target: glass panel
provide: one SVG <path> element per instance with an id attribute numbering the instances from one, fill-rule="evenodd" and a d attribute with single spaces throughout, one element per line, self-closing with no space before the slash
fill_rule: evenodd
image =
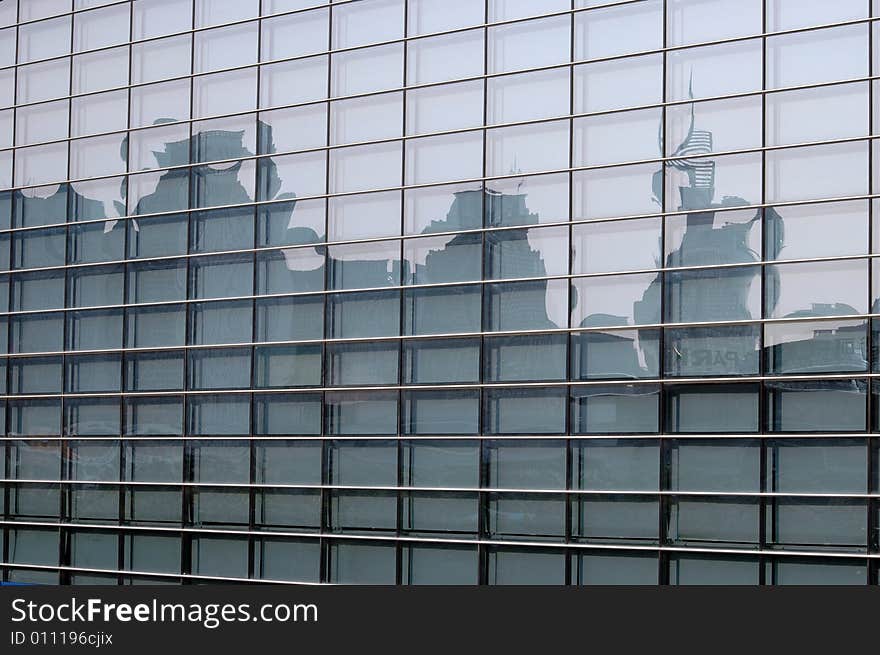
<path id="1" fill-rule="evenodd" d="M 518 69 L 537 68 L 567 62 L 570 57 L 570 42 L 571 34 L 570 19 L 568 15 L 488 28 L 489 73 L 507 72 Z"/>
<path id="2" fill-rule="evenodd" d="M 572 226 L 572 242 L 574 257 L 572 268 L 572 274 L 616 272 L 657 268 L 662 265 L 661 250 L 661 225 L 659 218 L 594 223 Z"/>
<path id="3" fill-rule="evenodd" d="M 767 58 L 768 88 L 774 88 L 811 84 L 862 77 L 868 74 L 868 26 L 863 24 L 774 36 L 767 39 Z"/>
<path id="4" fill-rule="evenodd" d="M 354 4 L 345 4 L 333 10 L 332 48 L 337 49 L 355 47 L 373 43 L 394 40 L 403 37 L 404 21 L 404 0 L 377 0 L 370 3 Z"/>
<path id="5" fill-rule="evenodd" d="M 399 355 L 397 343 L 356 344 L 330 343 L 327 347 L 326 359 L 327 383 L 332 386 L 343 385 L 365 385 L 396 384 L 398 380 L 398 371 Z"/>
<path id="6" fill-rule="evenodd" d="M 314 101 L 327 97 L 327 76 L 328 56 L 320 56 L 310 58 L 260 66 L 260 87 L 259 106 L 262 108 Z"/>
<path id="7" fill-rule="evenodd" d="M 253 328 L 252 321 L 252 301 L 233 301 L 231 302 L 219 302 L 201 304 L 197 303 L 190 305 L 190 323 L 189 342 L 197 344 L 212 344 L 246 343 L 251 341 Z"/>
<path id="8" fill-rule="evenodd" d="M 660 334 L 658 330 L 641 330 L 609 331 L 604 330 L 578 333 L 571 333 L 571 367 L 570 374 L 573 379 L 582 380 L 597 378 L 626 378 L 657 377 L 659 373 L 659 346 Z"/>
<path id="9" fill-rule="evenodd" d="M 136 84 L 156 81 L 169 78 L 187 75 L 191 72 L 191 54 L 192 50 L 191 35 L 187 34 L 179 36 L 133 44 L 131 58 L 131 67 L 132 83 Z"/>
<path id="10" fill-rule="evenodd" d="M 867 450 L 864 441 L 853 439 L 837 439 L 833 440 L 813 439 L 806 440 L 782 439 L 768 443 L 767 472 L 770 490 L 778 492 L 805 493 L 864 493 L 868 487 L 867 464 Z"/>
<path id="11" fill-rule="evenodd" d="M 568 273 L 569 231 L 567 227 L 524 230 L 509 230 L 485 233 L 486 251 L 487 277 L 495 279 L 525 278 L 564 275 Z"/>
<path id="12" fill-rule="evenodd" d="M 867 309 L 867 290 L 868 274 L 866 261 L 851 261 L 821 262 L 772 266 L 767 269 L 768 281 L 773 283 L 767 286 L 766 314 L 774 318 L 846 315 L 865 313 Z"/>
<path id="13" fill-rule="evenodd" d="M 571 325 L 575 327 L 588 327 L 619 326 L 658 323 L 660 318 L 660 279 L 652 274 L 633 274 L 635 275 L 576 278 L 571 281 L 571 304 L 573 308 L 571 315 Z"/>
<path id="14" fill-rule="evenodd" d="M 441 340 L 403 341 L 404 381 L 407 383 L 474 382 L 479 380 L 480 345 L 478 340 L 458 339 L 445 339 Z"/>
<path id="15" fill-rule="evenodd" d="M 560 380 L 566 378 L 567 346 L 567 335 L 546 335 L 486 338 L 484 345 L 485 379 L 491 382 L 542 380 Z"/>
<path id="16" fill-rule="evenodd" d="M 486 171 L 487 175 L 509 175 L 513 173 L 541 172 L 567 168 L 569 164 L 569 125 L 568 121 L 492 129 L 487 132 L 487 154 Z"/>
<path id="17" fill-rule="evenodd" d="M 735 0 L 673 0 L 667 11 L 669 45 L 679 45 L 691 43 L 704 42 L 762 33 L 762 18 L 763 2 L 759 0 L 748 0 L 742 3 Z M 729 20 L 718 20 L 719 16 L 729 17 Z"/>
<path id="18" fill-rule="evenodd" d="M 868 189 L 868 146 L 866 142 L 823 145 L 787 150 L 768 151 L 766 165 L 767 187 L 767 200 L 773 202 L 864 195 Z"/>
<path id="19" fill-rule="evenodd" d="M 769 210 L 765 213 L 767 257 L 771 259 L 792 259 L 865 254 L 868 250 L 867 236 L 869 207 L 866 201 L 825 203 L 816 205 L 801 205 Z"/>
<path id="20" fill-rule="evenodd" d="M 753 325 L 667 329 L 665 339 L 665 360 L 666 374 L 672 376 L 747 375 L 757 375 L 759 371 L 759 357 L 760 327 Z"/>
<path id="21" fill-rule="evenodd" d="M 578 496 L 572 504 L 571 510 L 572 532 L 577 539 L 602 543 L 657 543 L 659 513 L 659 502 L 653 497 L 628 494 L 624 496 L 606 495 L 594 495 Z"/>
<path id="22" fill-rule="evenodd" d="M 868 364 L 867 339 L 867 323 L 863 321 L 824 321 L 820 322 L 802 322 L 767 324 L 765 328 L 764 344 L 768 371 L 777 374 L 861 371 L 866 371 Z"/>
<path id="23" fill-rule="evenodd" d="M 562 538 L 564 532 L 566 503 L 562 496 L 542 494 L 511 494 L 492 493 L 487 495 L 487 531 L 491 538 L 512 540 L 510 539 L 549 539 L 558 540 Z"/>
<path id="24" fill-rule="evenodd" d="M 602 434 L 654 433 L 658 431 L 659 389 L 654 385 L 617 385 L 605 387 L 573 387 L 571 396 L 572 432 L 579 434 Z"/>
<path id="25" fill-rule="evenodd" d="M 302 339 L 320 339 L 324 333 L 324 301 L 322 296 L 315 297 L 266 299 L 258 299 L 256 303 L 256 316 L 255 337 L 256 341 L 280 341 Z"/>
<path id="26" fill-rule="evenodd" d="M 81 12 L 74 15 L 74 51 L 91 50 L 119 44 L 128 40 L 130 20 L 130 7 L 126 5 L 117 5 L 94 11 Z"/>
<path id="27" fill-rule="evenodd" d="M 329 268 L 328 286 L 333 289 L 349 289 L 394 286 L 400 285 L 400 244 L 397 240 L 390 242 L 373 242 L 332 246 L 327 248 L 330 270 Z"/>
<path id="28" fill-rule="evenodd" d="M 438 334 L 479 332 L 481 316 L 481 291 L 479 286 L 472 286 L 435 288 L 408 290 L 404 292 L 404 334 Z M 397 328 L 392 328 L 395 333 Z"/>
<path id="29" fill-rule="evenodd" d="M 328 433 L 336 435 L 353 435 L 396 434 L 398 430 L 397 406 L 398 401 L 396 392 L 335 392 L 326 394 L 325 400 L 326 422 Z"/>
<path id="30" fill-rule="evenodd" d="M 515 389 L 499 388 L 484 390 L 484 431 L 489 434 L 559 434 L 566 432 L 566 390 L 562 388 L 534 389 Z"/>
<path id="31" fill-rule="evenodd" d="M 328 49 L 328 30 L 329 12 L 326 8 L 278 17 L 262 21 L 261 52 L 261 61 L 277 60 L 322 52 Z"/>
<path id="32" fill-rule="evenodd" d="M 71 16 L 64 16 L 49 20 L 21 25 L 18 29 L 18 63 L 22 63 L 49 58 L 69 53 L 71 49 Z"/>
<path id="33" fill-rule="evenodd" d="M 655 556 L 615 552 L 606 554 L 597 554 L 591 551 L 575 555 L 576 570 L 574 574 L 576 576 L 575 583 L 581 585 L 655 585 L 658 581 L 657 561 Z"/>
<path id="34" fill-rule="evenodd" d="M 497 547 L 488 547 L 488 585 L 560 585 L 565 584 L 565 568 L 566 556 L 565 552 L 545 549 L 517 549 Z"/>
<path id="35" fill-rule="evenodd" d="M 140 0 L 134 4 L 133 25 L 133 38 L 138 39 L 153 37 L 189 29 L 192 25 L 192 0 Z"/>
<path id="36" fill-rule="evenodd" d="M 481 133 L 468 133 L 409 140 L 406 145 L 406 171 L 405 180 L 406 184 L 419 184 L 480 177 L 482 171 L 483 141 Z"/>
<path id="37" fill-rule="evenodd" d="M 437 132 L 480 126 L 483 121 L 483 84 L 481 80 L 414 89 L 407 91 L 406 104 L 406 133 L 411 134 Z"/>
<path id="38" fill-rule="evenodd" d="M 767 385 L 768 389 L 767 406 L 769 423 L 768 428 L 774 431 L 807 432 L 836 431 L 864 431 L 866 427 L 867 384 L 862 380 L 829 380 L 813 382 L 777 382 Z"/>
<path id="39" fill-rule="evenodd" d="M 401 583 L 411 585 L 447 585 L 452 584 L 473 585 L 478 583 L 478 554 L 475 548 L 462 547 L 413 545 L 404 548 L 403 578 Z"/>
<path id="40" fill-rule="evenodd" d="M 868 133 L 869 116 L 868 85 L 863 83 L 842 85 L 769 94 L 766 96 L 767 110 L 768 145 L 782 145 L 863 136 Z M 837 118 L 832 121 L 826 119 L 832 111 Z"/>
<path id="41" fill-rule="evenodd" d="M 489 441 L 484 443 L 483 452 L 485 465 L 488 469 L 488 486 L 495 488 L 522 489 L 564 489 L 566 485 L 566 447 L 564 443 L 556 441 Z"/>
<path id="42" fill-rule="evenodd" d="M 330 151 L 330 193 L 344 193 L 370 190 L 398 186 L 401 181 L 401 165 L 402 143 L 388 143 L 344 148 Z"/>
<path id="43" fill-rule="evenodd" d="M 482 75 L 484 60 L 484 30 L 473 30 L 410 41 L 407 46 L 407 81 L 409 85 L 433 83 Z"/>
<path id="44" fill-rule="evenodd" d="M 400 301 L 398 292 L 371 292 L 364 293 L 338 294 L 327 296 L 328 310 L 327 335 L 333 338 L 390 336 L 400 333 Z"/>
<path id="45" fill-rule="evenodd" d="M 329 461 L 329 484 L 346 486 L 395 486 L 397 478 L 397 443 L 386 441 L 354 442 L 335 441 L 330 443 L 328 451 Z"/>
<path id="46" fill-rule="evenodd" d="M 474 281 L 482 279 L 482 234 L 460 234 L 452 236 L 443 236 L 408 239 L 403 242 L 405 266 L 408 277 L 404 282 L 410 284 L 425 284 L 464 281 Z"/>
<path id="47" fill-rule="evenodd" d="M 440 5 L 433 0 L 408 0 L 408 34 L 414 35 L 451 30 L 459 28 L 483 23 L 485 9 L 482 5 L 466 0 L 448 0 Z"/>
<path id="48" fill-rule="evenodd" d="M 566 326 L 566 313 L 569 306 L 568 297 L 568 283 L 564 280 L 551 280 L 549 281 L 526 282 L 488 285 L 485 289 L 486 297 L 487 329 L 497 331 L 528 329 L 551 329 Z"/>
<path id="49" fill-rule="evenodd" d="M 757 385 L 747 384 L 742 385 L 706 384 L 706 385 L 667 386 L 667 431 L 679 433 L 756 432 L 758 428 L 758 401 L 759 393 Z"/>
<path id="50" fill-rule="evenodd" d="M 258 23 L 252 22 L 195 33 L 194 56 L 194 72 L 205 72 L 257 63 L 257 44 L 259 36 Z"/>
<path id="51" fill-rule="evenodd" d="M 345 96 L 399 88 L 403 81 L 403 44 L 398 43 L 350 51 L 333 53 L 331 66 L 332 80 L 331 87 L 333 96 Z"/>
<path id="52" fill-rule="evenodd" d="M 725 44 L 699 47 L 669 52 L 667 62 L 667 100 L 671 101 L 730 95 L 760 90 L 762 86 L 762 47 L 760 39 L 755 39 Z"/>
<path id="53" fill-rule="evenodd" d="M 403 431 L 407 434 L 433 434 L 437 435 L 450 434 L 469 435 L 478 433 L 480 404 L 478 390 L 467 390 L 463 391 L 435 391 L 405 392 L 403 400 L 404 406 Z"/>
<path id="54" fill-rule="evenodd" d="M 321 434 L 321 414 L 322 408 L 320 395 L 308 394 L 256 394 L 254 401 L 254 434 L 269 435 L 316 435 Z"/>
<path id="55" fill-rule="evenodd" d="M 574 488 L 588 490 L 619 490 L 623 491 L 638 490 L 650 491 L 659 489 L 659 462 L 660 449 L 656 441 L 627 439 L 623 440 L 604 439 L 573 442 L 572 459 L 572 484 Z"/>

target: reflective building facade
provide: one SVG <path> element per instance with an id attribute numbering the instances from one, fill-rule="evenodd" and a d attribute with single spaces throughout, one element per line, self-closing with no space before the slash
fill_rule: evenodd
<path id="1" fill-rule="evenodd" d="M 0 0 L 0 400 L 3 462 L 0 525 L 2 581 L 60 584 L 189 583 L 222 580 L 378 584 L 877 584 L 880 569 L 879 370 L 880 143 L 876 143 L 880 61 L 880 0 L 281 0 Z"/>

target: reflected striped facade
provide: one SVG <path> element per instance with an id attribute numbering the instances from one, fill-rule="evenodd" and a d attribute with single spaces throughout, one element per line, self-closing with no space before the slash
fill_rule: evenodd
<path id="1" fill-rule="evenodd" d="M 318 0 L 1 0 L 0 5 L 0 437 L 4 463 L 0 504 L 3 582 L 60 584 L 172 584 L 223 581 L 365 584 L 877 584 L 880 580 L 880 411 L 878 393 L 880 146 L 877 140 L 880 1 L 858 0 Z"/>

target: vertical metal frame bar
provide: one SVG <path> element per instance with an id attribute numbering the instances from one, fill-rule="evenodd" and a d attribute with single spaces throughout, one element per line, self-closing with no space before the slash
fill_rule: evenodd
<path id="1" fill-rule="evenodd" d="M 395 464 L 397 487 L 403 486 L 403 477 L 401 439 L 405 432 L 405 401 L 406 392 L 397 391 L 397 433 L 395 445 L 396 460 Z M 396 536 L 400 537 L 403 530 L 403 510 L 404 496 L 412 508 L 408 492 L 397 491 L 396 498 Z M 395 583 L 399 585 L 404 583 L 403 574 L 403 544 L 397 540 L 395 551 Z M 399 240 L 399 285 L 403 286 L 408 282 L 405 278 L 407 266 L 404 248 L 404 239 Z M 405 334 L 405 291 L 400 289 L 398 299 L 399 312 L 398 329 L 400 335 Z M 404 375 L 403 342 L 397 341 L 398 384 L 402 386 L 405 379 Z M 407 135 L 407 107 L 408 95 L 405 89 L 401 92 L 402 115 L 401 135 Z M 401 141 L 401 183 L 406 184 L 407 158 L 407 141 Z M 403 53 L 403 77 L 404 87 L 408 84 L 408 61 L 409 41 L 404 41 L 402 45 Z M 400 235 L 405 234 L 405 219 L 406 213 L 405 192 L 400 190 Z M 403 0 L 403 33 L 405 40 L 409 31 L 409 2 Z"/>
<path id="2" fill-rule="evenodd" d="M 187 394 L 182 394 L 182 477 L 182 482 L 193 481 L 194 467 L 188 438 L 190 431 L 190 400 Z M 181 574 L 192 574 L 193 549 L 192 541 L 199 538 L 181 531 Z M 181 526 L 185 527 L 192 522 L 194 509 L 193 502 L 193 490 L 182 484 L 181 489 Z M 194 202 L 193 173 L 190 167 L 187 179 L 188 187 L 187 191 L 188 205 L 187 209 L 186 250 L 188 254 L 192 252 L 192 214 L 190 210 Z M 185 310 L 185 320 L 184 339 L 186 344 L 192 343 L 194 334 L 193 312 L 199 305 L 186 304 Z M 189 389 L 191 373 L 189 349 L 183 352 L 183 379 L 184 389 Z M 195 295 L 193 290 L 191 258 L 187 257 L 185 270 L 187 298 Z M 190 78 L 189 116 L 192 121 L 194 114 L 195 78 Z M 193 33 L 190 44 L 190 70 L 194 72 L 196 58 L 195 45 L 196 39 Z M 198 0 L 191 0 L 191 22 L 193 29 L 196 25 Z M 190 123 L 188 153 L 190 163 L 192 163 L 193 123 Z"/>
<path id="3" fill-rule="evenodd" d="M 479 338 L 478 355 L 478 379 L 481 384 L 485 381 L 486 355 L 485 338 L 482 332 L 486 332 L 491 316 L 491 300 L 485 284 L 481 282 L 480 287 L 481 334 Z M 488 157 L 488 78 L 484 77 L 482 82 L 482 177 L 486 178 Z M 487 534 L 488 514 L 488 495 L 482 491 L 477 491 L 477 538 L 482 541 Z M 488 25 L 491 0 L 483 0 L 483 73 L 488 75 L 490 56 L 490 33 Z M 487 454 L 484 439 L 480 439 L 478 447 L 478 485 L 481 489 L 488 485 Z M 478 585 L 489 585 L 488 572 L 489 550 L 481 544 L 478 544 Z M 490 414 L 485 390 L 479 389 L 479 435 L 485 435 Z M 489 213 L 491 209 L 488 199 L 488 185 L 483 181 L 479 186 L 481 197 L 481 224 L 484 228 L 491 223 Z M 481 278 L 485 279 L 489 263 L 486 234 L 484 230 L 480 235 Z"/>
<path id="4" fill-rule="evenodd" d="M 576 101 L 575 67 L 573 63 L 576 59 L 576 27 L 575 0 L 571 0 L 570 5 L 572 12 L 569 16 L 570 25 L 569 40 L 569 112 L 572 117 L 575 113 Z M 572 513 L 575 509 L 574 502 L 580 503 L 580 498 L 575 501 L 572 494 L 565 493 L 564 542 L 567 544 L 572 542 Z M 572 475 L 573 453 L 572 441 L 568 439 L 564 441 L 565 447 L 565 488 L 570 491 L 575 487 Z M 565 379 L 570 381 L 572 377 L 572 361 L 574 346 L 575 333 L 569 332 L 565 337 L 566 372 Z M 565 548 L 565 581 L 567 585 L 577 584 L 573 578 L 575 568 L 571 560 L 577 555 L 569 548 Z M 572 434 L 572 400 L 571 387 L 567 386 L 565 397 L 565 426 L 566 434 Z M 569 172 L 567 176 L 568 184 L 568 220 L 572 222 L 574 215 L 574 172 Z M 567 247 L 568 266 L 567 271 L 570 276 L 573 272 L 574 253 L 573 228 L 570 222 L 567 229 L 568 238 Z M 569 143 L 568 164 L 570 168 L 574 166 L 575 129 L 574 119 L 570 118 L 568 122 L 569 134 Z M 566 324 L 571 328 L 572 300 L 571 282 L 567 282 L 567 291 Z"/>
<path id="5" fill-rule="evenodd" d="M 669 86 L 668 67 L 669 53 L 665 50 L 668 44 L 669 22 L 669 13 L 668 0 L 662 0 L 662 9 L 661 22 L 663 55 L 662 64 L 662 103 L 661 118 L 662 148 L 661 157 L 666 157 L 668 136 L 667 123 L 667 103 Z M 658 443 L 659 447 L 658 476 L 658 489 L 662 491 L 667 489 L 668 482 L 665 472 L 664 461 L 667 442 L 663 437 L 667 432 L 666 418 L 668 397 L 666 384 L 659 384 L 658 389 Z M 667 197 L 667 167 L 665 161 L 661 165 L 662 190 L 660 199 L 663 215 L 661 222 L 661 256 L 665 266 L 667 243 L 666 225 L 668 218 Z M 669 503 L 665 495 L 657 494 L 658 514 L 657 539 L 661 548 L 665 545 Z M 666 379 L 666 327 L 658 329 L 658 377 Z M 661 549 L 657 557 L 658 575 L 658 585 L 669 585 L 669 566 L 668 557 Z M 660 323 L 666 323 L 667 302 L 666 302 L 668 279 L 667 273 L 661 273 L 660 312 Z"/>
<path id="6" fill-rule="evenodd" d="M 10 540 L 12 532 L 7 526 L 11 518 L 11 512 L 10 508 L 11 496 L 9 483 L 3 483 L 3 516 L 5 524 L 2 529 L 2 562 L 10 562 Z M 7 480 L 12 477 L 11 450 L 14 442 L 8 441 L 4 446 L 4 474 Z M 5 353 L 11 353 L 13 321 L 8 315 L 4 320 L 6 325 L 5 345 Z M 2 405 L 4 409 L 3 424 L 3 434 L 8 436 L 10 425 L 10 415 L 8 403 L 4 398 Z M 10 193 L 9 222 L 10 227 L 15 226 L 16 216 L 16 204 L 14 200 L 14 194 Z M 15 61 L 18 62 L 18 45 L 20 29 L 18 23 L 19 8 L 17 0 L 16 4 L 15 45 Z M 17 66 L 13 70 L 13 104 L 18 105 L 18 76 L 19 70 Z M 5 388 L 8 393 L 11 388 L 11 368 L 7 358 L 4 372 Z M 17 142 L 17 109 L 12 109 L 12 133 L 13 145 Z M 0 572 L 0 581 L 8 581 L 11 569 L 4 566 Z M 10 237 L 8 246 L 10 257 L 10 262 L 14 262 L 14 238 Z M 12 311 L 12 296 L 11 288 L 7 300 L 6 307 L 7 311 Z M 13 177 L 11 181 L 14 182 L 16 152 L 14 149 L 12 154 L 13 170 Z"/>
<path id="7" fill-rule="evenodd" d="M 767 111 L 767 39 L 762 35 L 761 42 L 761 90 L 761 147 L 765 147 L 767 143 L 768 120 Z M 759 224 L 761 232 L 760 258 L 761 284 L 760 307 L 761 317 L 765 318 L 766 308 L 767 278 L 764 262 L 768 260 L 767 249 L 767 210 L 762 207 Z M 767 404 L 768 399 L 764 380 L 758 382 L 758 433 L 764 436 L 769 430 Z M 767 492 L 767 440 L 762 437 L 759 441 L 759 491 Z M 763 551 L 767 543 L 766 527 L 767 519 L 767 499 L 759 498 L 758 529 L 759 550 Z M 765 324 L 761 323 L 759 330 L 759 374 L 766 375 L 767 369 L 767 354 L 765 346 Z M 761 155 L 761 203 L 766 202 L 766 184 L 767 178 L 766 153 L 762 148 Z M 768 21 L 767 12 L 767 3 L 774 0 L 761 0 L 762 33 L 766 33 Z M 766 569 L 763 556 L 759 556 L 758 564 L 759 572 L 759 584 L 766 585 Z"/>
<path id="8" fill-rule="evenodd" d="M 328 147 L 332 140 L 333 106 L 329 99 L 333 96 L 333 56 L 327 53 L 326 106 L 326 143 Z M 331 569 L 331 558 L 332 542 L 322 537 L 320 541 L 320 561 L 319 582 L 329 582 L 333 573 Z M 328 490 L 322 488 L 320 494 L 320 527 L 322 534 L 330 532 L 330 521 L 331 501 Z M 323 326 L 325 338 L 333 335 L 333 320 L 329 293 L 324 293 L 323 298 Z M 330 483 L 330 449 L 326 439 L 321 440 L 321 479 Z M 321 434 L 326 436 L 329 432 L 330 417 L 325 393 L 321 393 Z M 326 340 L 321 345 L 321 379 L 326 387 L 329 383 L 328 350 Z M 334 8 L 332 4 L 327 8 L 328 24 L 327 40 L 329 50 L 333 45 Z M 324 199 L 325 241 L 329 240 L 331 220 L 330 215 L 330 197 Z M 324 248 L 324 290 L 330 289 L 330 263 L 329 250 Z M 328 150 L 325 164 L 326 170 L 325 187 L 329 193 L 332 170 L 331 161 L 333 153 Z"/>
<path id="9" fill-rule="evenodd" d="M 869 553 L 877 553 L 880 548 L 880 534 L 878 534 L 878 501 L 868 499 L 866 503 L 867 515 L 867 544 Z M 877 468 L 877 439 L 869 436 L 865 439 L 867 468 L 867 493 L 877 492 L 875 477 Z M 873 432 L 877 418 L 878 407 L 876 398 L 877 386 L 870 377 L 866 382 L 867 386 L 866 419 L 866 431 L 869 435 Z M 875 319 L 867 319 L 866 324 L 866 359 L 869 373 L 877 370 L 874 334 Z M 875 73 L 875 50 L 878 46 L 874 37 L 877 27 L 875 23 L 867 23 L 868 51 L 868 72 L 871 78 Z M 874 193 L 877 189 L 875 178 L 874 162 L 879 143 L 871 139 L 868 143 L 868 170 L 869 192 Z M 867 201 L 868 219 L 868 253 L 874 254 L 875 225 L 875 206 L 878 201 L 872 199 Z M 872 79 L 868 83 L 868 134 L 873 135 L 875 127 L 875 87 L 877 82 Z M 877 290 L 874 284 L 874 270 L 878 263 L 875 259 L 870 259 L 868 269 L 868 312 L 873 311 L 873 298 Z M 876 561 L 869 559 L 867 569 L 867 585 L 876 579 L 878 569 Z M 872 17 L 875 0 L 866 0 L 868 17 Z"/>

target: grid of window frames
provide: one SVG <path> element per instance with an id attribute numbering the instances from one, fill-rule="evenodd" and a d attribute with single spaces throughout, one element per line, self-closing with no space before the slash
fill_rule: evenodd
<path id="1" fill-rule="evenodd" d="M 879 387 L 880 143 L 876 142 L 880 74 L 880 0 L 150 0 L 0 0 L 0 401 L 3 457 L 0 536 L 4 582 L 137 584 L 235 580 L 317 583 L 606 584 L 877 584 L 880 559 Z"/>

